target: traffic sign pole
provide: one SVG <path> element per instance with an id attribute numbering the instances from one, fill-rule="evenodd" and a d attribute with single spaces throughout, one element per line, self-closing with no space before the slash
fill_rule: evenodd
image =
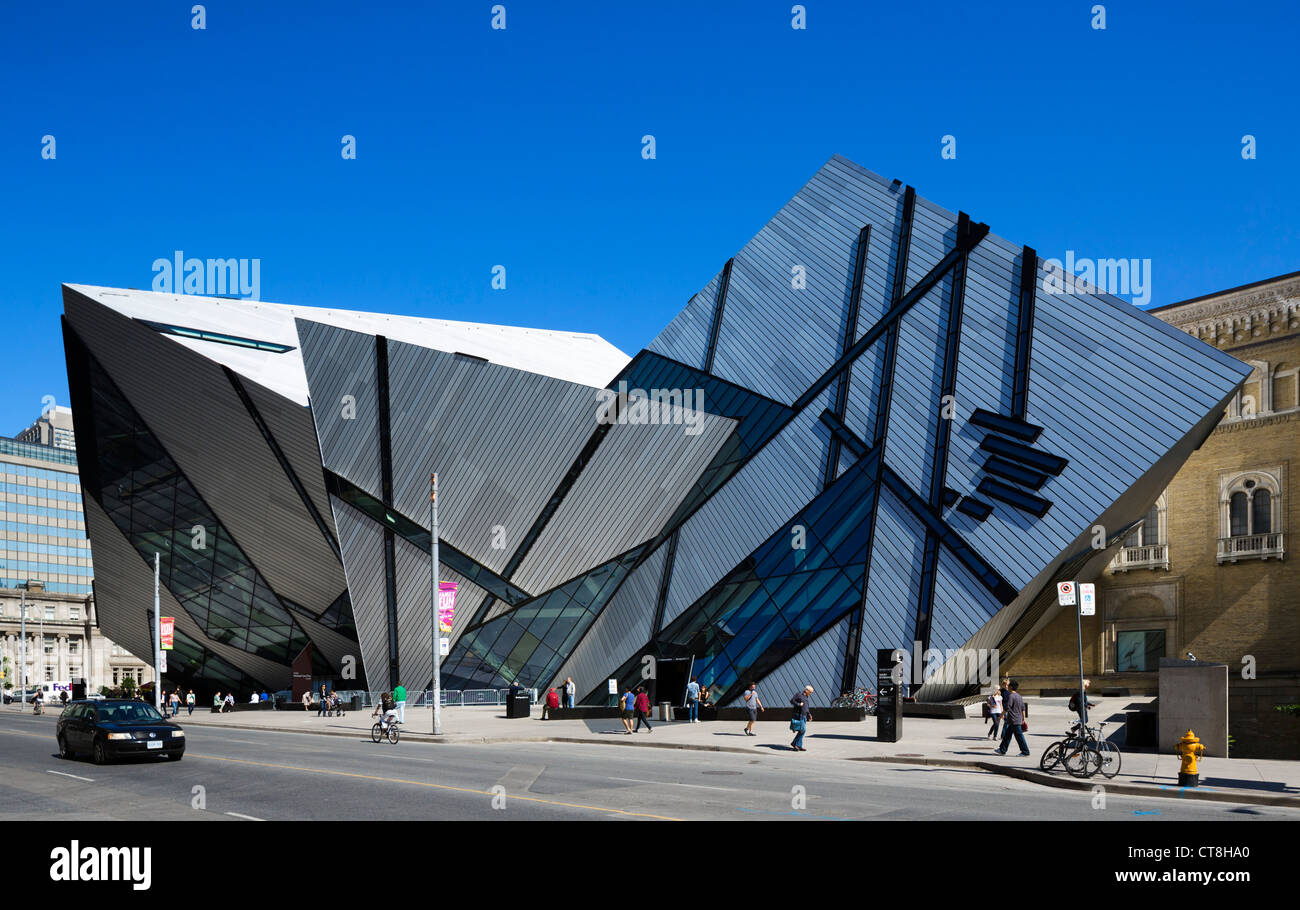
<path id="1" fill-rule="evenodd" d="M 1076 609 L 1076 623 L 1078 642 L 1078 665 L 1079 673 L 1078 677 L 1079 707 L 1082 724 L 1085 729 L 1080 730 L 1081 735 L 1086 735 L 1087 715 L 1087 706 L 1083 683 L 1082 634 L 1081 628 L 1082 602 Z"/>

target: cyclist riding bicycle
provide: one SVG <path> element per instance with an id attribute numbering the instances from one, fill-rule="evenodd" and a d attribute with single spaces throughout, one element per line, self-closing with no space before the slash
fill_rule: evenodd
<path id="1" fill-rule="evenodd" d="M 372 717 L 382 714 L 380 721 L 381 727 L 383 731 L 387 732 L 390 723 L 396 720 L 397 716 L 395 705 L 391 692 L 386 692 L 381 695 L 380 703 L 376 705 L 375 709 L 372 713 Z"/>

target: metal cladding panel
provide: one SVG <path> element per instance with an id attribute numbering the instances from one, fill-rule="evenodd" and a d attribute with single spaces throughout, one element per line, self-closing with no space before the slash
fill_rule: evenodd
<path id="1" fill-rule="evenodd" d="M 885 460 L 922 498 L 928 498 L 930 472 L 943 402 L 939 394 L 943 372 L 948 307 L 949 283 L 946 279 L 924 296 L 902 319 L 892 388 L 890 414 L 885 446 Z"/>
<path id="2" fill-rule="evenodd" d="M 315 427 L 323 466 L 376 497 L 382 496 L 379 433 L 379 418 L 374 336 L 300 319 L 296 322 L 311 399 L 311 413 Z"/>
<path id="3" fill-rule="evenodd" d="M 659 532 L 735 428 L 735 420 L 697 411 L 699 433 L 688 436 L 686 424 L 614 424 L 511 580 L 528 591 L 545 591 L 651 539 Z M 673 420 L 681 417 L 680 407 L 673 412 Z"/>
<path id="4" fill-rule="evenodd" d="M 121 533 L 112 520 L 90 495 L 83 496 L 87 529 L 95 553 L 99 554 L 95 583 L 95 608 L 100 630 L 111 640 L 151 665 L 153 652 L 149 629 L 149 615 L 153 602 L 153 569 Z M 165 587 L 160 587 L 159 598 L 161 615 L 174 617 L 178 631 L 264 685 L 278 689 L 285 687 L 291 675 L 289 667 L 211 640 Z"/>
<path id="5" fill-rule="evenodd" d="M 324 611 L 344 587 L 344 578 L 336 556 L 220 366 L 168 338 L 70 290 L 64 290 L 68 320 L 89 351 L 96 358 L 219 521 L 277 595 L 316 611 Z M 183 385 L 180 395 L 172 382 Z"/>
<path id="6" fill-rule="evenodd" d="M 837 623 L 815 639 L 791 658 L 757 682 L 759 696 L 763 701 L 765 709 L 781 711 L 788 705 L 790 699 L 808 685 L 814 685 L 814 704 L 826 704 L 839 694 L 845 652 L 849 636 L 849 623 L 847 619 Z M 739 706 L 743 704 L 742 699 L 736 698 L 728 706 Z"/>
<path id="7" fill-rule="evenodd" d="M 821 491 L 830 433 L 818 416 L 833 402 L 833 389 L 820 394 L 681 526 L 664 619 L 665 625 L 672 621 Z"/>
<path id="8" fill-rule="evenodd" d="M 432 682 L 433 672 L 432 643 L 430 555 L 398 537 L 395 542 L 399 675 L 399 682 L 407 687 L 421 690 Z"/>
<path id="9" fill-rule="evenodd" d="M 865 443 L 869 445 L 873 437 L 875 423 L 879 406 L 879 394 L 885 362 L 885 338 L 880 338 L 855 360 L 850 370 L 849 388 L 843 420 L 845 425 Z"/>
<path id="10" fill-rule="evenodd" d="M 1122 302 L 1094 295 L 1044 293 L 1041 269 L 1035 306 L 1027 422 L 1045 428 L 1032 447 L 1070 461 L 1059 476 L 1050 476 L 1036 493 L 1054 505 L 1040 519 L 994 500 L 992 513 L 983 523 L 952 510 L 947 521 L 1015 587 L 1024 587 L 1177 444 L 1248 374 L 1249 368 Z M 973 462 L 984 463 L 977 446 L 989 433 L 966 422 L 980 389 L 973 385 L 969 401 L 958 391 L 961 419 L 952 436 L 961 456 L 950 462 L 950 481 L 963 496 L 976 492 L 972 486 L 955 486 L 966 472 L 974 480 Z M 1143 402 L 1160 402 L 1156 409 Z"/>
<path id="11" fill-rule="evenodd" d="M 362 661 L 367 677 L 367 688 L 374 688 L 372 681 L 380 687 L 388 686 L 387 670 L 389 666 L 387 610 L 385 588 L 385 567 L 382 528 L 360 512 L 331 495 L 331 503 L 340 544 Z"/>
<path id="12" fill-rule="evenodd" d="M 942 650 L 960 648 L 1003 607 L 992 595 L 952 554 L 946 547 L 940 547 L 932 612 L 930 648 Z"/>
<path id="13" fill-rule="evenodd" d="M 390 405 L 395 509 L 427 529 L 429 520 L 428 480 L 431 470 L 439 473 L 439 537 L 495 572 L 501 572 L 597 426 L 597 393 L 590 387 L 402 343 L 389 343 Z M 503 527 L 505 546 L 494 547 L 494 527 Z"/>
<path id="14" fill-rule="evenodd" d="M 693 367 L 702 368 L 704 364 L 717 293 L 723 273 L 719 272 L 702 290 L 692 297 L 685 308 L 647 345 L 647 349 Z"/>
<path id="15" fill-rule="evenodd" d="M 244 380 L 244 386 L 282 451 L 321 517 L 330 529 L 334 530 L 328 495 L 324 483 L 319 446 L 310 408 L 298 405 L 251 380 Z"/>
<path id="16" fill-rule="evenodd" d="M 906 288 L 911 290 L 956 244 L 957 216 L 918 196 L 914 211 L 908 261 Z"/>
<path id="17" fill-rule="evenodd" d="M 341 670 L 343 658 L 349 656 L 360 658 L 358 643 L 337 631 L 314 620 L 303 612 L 293 611 L 294 619 L 312 641 L 314 651 L 320 653 L 331 666 Z"/>
<path id="18" fill-rule="evenodd" d="M 910 657 L 915 631 L 915 615 L 920 593 L 922 557 L 925 539 L 924 529 L 892 492 L 882 488 L 877 513 L 860 640 L 857 685 L 875 689 L 876 650 L 882 648 L 902 648 L 908 655 L 904 666 L 910 666 Z"/>
<path id="19" fill-rule="evenodd" d="M 579 698 L 596 687 L 650 640 L 657 595 L 668 545 L 662 544 L 629 575 L 585 635 L 565 660 L 556 674 L 555 679 L 574 678 Z"/>

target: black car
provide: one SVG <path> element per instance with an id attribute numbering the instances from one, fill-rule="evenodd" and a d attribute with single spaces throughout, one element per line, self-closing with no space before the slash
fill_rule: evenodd
<path id="1" fill-rule="evenodd" d="M 185 748 L 184 730 L 177 724 L 166 720 L 150 703 L 122 699 L 80 700 L 70 702 L 62 712 L 55 728 L 60 756 L 71 759 L 79 753 L 89 754 L 98 765 L 119 757 L 164 755 L 173 760 L 182 760 Z"/>

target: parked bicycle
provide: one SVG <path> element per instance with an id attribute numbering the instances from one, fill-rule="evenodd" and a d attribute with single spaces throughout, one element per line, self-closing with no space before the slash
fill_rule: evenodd
<path id="1" fill-rule="evenodd" d="M 382 723 L 376 721 L 371 730 L 371 737 L 373 742 L 378 743 L 387 738 L 389 742 L 394 744 L 398 743 L 400 736 L 399 728 L 400 722 L 396 719 L 391 719 L 386 729 Z"/>
<path id="2" fill-rule="evenodd" d="M 1059 764 L 1074 777 L 1090 778 L 1099 772 L 1108 779 L 1113 779 L 1119 772 L 1121 765 L 1121 754 L 1119 748 L 1104 738 L 1104 722 L 1081 729 L 1077 721 L 1067 733 L 1064 739 L 1052 743 L 1045 750 L 1040 759 L 1040 769 L 1049 773 Z"/>
<path id="3" fill-rule="evenodd" d="M 864 708 L 867 714 L 874 715 L 876 711 L 877 701 L 876 695 L 869 688 L 859 688 L 851 693 L 845 693 L 831 701 L 830 707 L 837 708 Z"/>

